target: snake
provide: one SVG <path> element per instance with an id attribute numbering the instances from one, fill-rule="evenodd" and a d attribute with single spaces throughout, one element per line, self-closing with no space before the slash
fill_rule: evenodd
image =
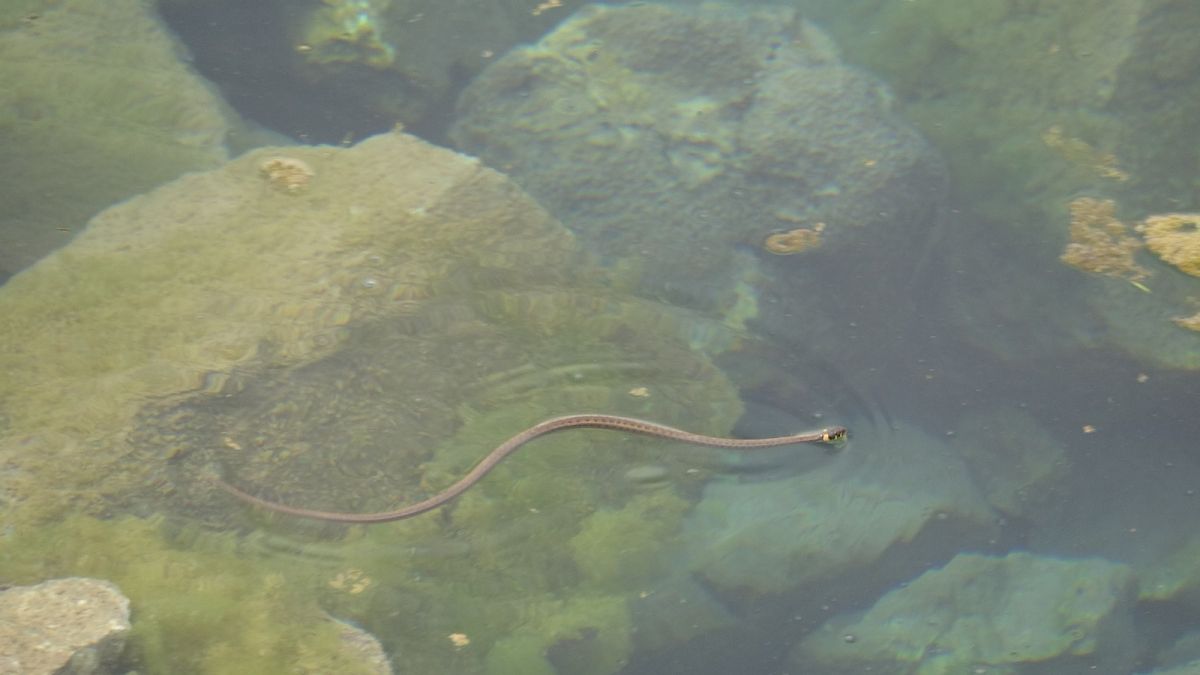
<path id="1" fill-rule="evenodd" d="M 394 510 L 370 513 L 356 513 L 315 510 L 272 501 L 253 495 L 217 477 L 211 478 L 220 488 L 246 503 L 272 511 L 298 517 L 339 523 L 360 524 L 382 523 L 411 518 L 438 508 L 457 498 L 481 480 L 506 458 L 534 439 L 563 430 L 587 428 L 617 431 L 676 441 L 692 445 L 739 450 L 774 447 L 805 443 L 837 443 L 847 437 L 847 429 L 839 426 L 782 436 L 747 439 L 709 436 L 641 419 L 607 414 L 576 414 L 547 419 L 519 432 L 489 452 L 465 475 L 447 488 L 425 499 Z"/>

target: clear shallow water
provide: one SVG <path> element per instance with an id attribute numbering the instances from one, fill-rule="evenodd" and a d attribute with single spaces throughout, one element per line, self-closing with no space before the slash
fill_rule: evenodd
<path id="1" fill-rule="evenodd" d="M 850 181 L 791 186 L 798 199 L 761 222 L 753 207 L 776 198 L 780 173 L 753 160 L 748 101 L 722 108 L 723 73 L 701 71 L 689 86 L 711 98 L 664 106 L 640 77 L 676 60 L 666 48 L 686 30 L 630 46 L 612 35 L 572 50 L 570 38 L 541 48 L 580 70 L 588 105 L 554 91 L 549 122 L 534 104 L 512 127 L 540 144 L 532 159 L 519 156 L 502 134 L 471 148 L 546 205 L 596 260 L 564 262 L 547 253 L 521 259 L 548 277 L 465 273 L 425 284 L 396 273 L 416 264 L 378 243 L 329 287 L 353 288 L 350 319 L 331 316 L 315 343 L 290 354 L 279 335 L 229 369 L 184 375 L 168 397 L 121 390 L 134 364 L 105 364 L 103 350 L 45 357 L 45 372 L 94 363 L 94 380 L 55 380 L 5 394 L 5 457 L 11 465 L 2 581 L 21 584 L 69 574 L 113 577 L 145 621 L 127 656 L 128 667 L 151 672 L 235 672 L 231 667 L 322 672 L 327 645 L 298 647 L 318 609 L 360 625 L 379 639 L 398 672 L 722 673 L 847 672 L 1160 672 L 1193 660 L 1196 467 L 1198 337 L 1171 320 L 1189 314 L 1197 282 L 1140 249 L 1146 287 L 1064 266 L 1071 200 L 1083 195 L 1116 200 L 1128 237 L 1149 213 L 1195 210 L 1195 159 L 1156 150 L 1184 144 L 1195 79 L 1185 47 L 1149 48 L 1194 17 L 1176 4 L 1131 3 L 1087 24 L 1088 3 L 1066 3 L 1059 13 L 964 2 L 965 11 L 918 2 L 908 9 L 867 4 L 803 7 L 827 28 L 847 61 L 872 71 L 893 89 L 886 109 L 927 137 L 949 171 L 946 192 L 934 180 L 906 185 L 936 207 L 895 225 L 839 222 L 820 208 L 863 185 Z M 493 8 L 507 20 L 479 29 L 472 12 L 416 12 L 363 3 L 262 7 L 260 14 L 214 2 L 163 5 L 194 66 L 250 123 L 231 124 L 230 149 L 290 140 L 350 144 L 400 123 L 433 143 L 453 145 L 456 96 L 517 42 L 535 40 L 574 8 Z M 364 531 L 264 516 L 211 491 L 197 476 L 215 465 L 265 496 L 320 508 L 381 509 L 428 494 L 508 435 L 541 418 L 582 409 L 649 416 L 700 430 L 750 437 L 846 423 L 854 437 L 839 455 L 797 450 L 747 458 L 596 432 L 542 442 L 510 461 L 451 510 Z M 96 399 L 122 399 L 129 423 L 97 433 L 87 417 L 58 427 L 15 402 L 69 400 L 68 381 Z M 663 137 L 669 177 L 639 192 L 589 177 L 596 165 L 636 177 L 642 165 L 612 158 Z M 828 216 L 822 246 L 793 257 L 766 253 L 763 236 L 815 223 Z M 1033 646 L 997 648 L 968 636 L 970 620 L 1010 637 L 1023 621 L 1037 627 Z M 79 267 L 77 286 L 103 288 L 121 273 L 124 251 L 114 246 L 111 268 Z M 58 489 L 71 497 L 46 529 L 37 531 L 34 504 Z M 995 566 L 929 578 L 974 553 L 990 556 Z M 41 132 L 54 111 L 29 116 L 26 102 L 12 134 Z M 4 290 L 26 336 L 39 334 L 26 306 L 11 300 L 21 275 Z M 140 287 L 169 289 L 170 268 L 208 278 L 169 260 Z M 49 17 L 12 19 L 8 29 L 44 36 Z M 164 373 L 188 373 L 192 352 L 166 352 Z M 303 195 L 277 207 L 299 222 L 311 207 Z M 599 117 L 613 120 L 613 135 L 573 134 Z M 166 290 L 129 299 L 151 309 L 175 297 Z M 232 615 L 254 630 L 222 631 L 214 616 Z M 1107 565 L 1078 590 L 1064 580 L 1089 577 L 1089 560 Z M 912 587 L 953 608 L 932 614 Z M 648 484 L 628 477 L 645 466 L 666 477 Z M 198 326 L 223 316 L 219 303 L 194 316 Z M 74 467 L 28 459 L 47 448 Z M 939 620 L 941 638 L 905 624 Z M 21 364 L 22 345 L 9 343 L 6 365 Z M 319 247 L 292 264 L 320 266 Z M 713 52 L 743 53 L 732 37 Z M 82 309 L 39 319 L 68 322 Z M 204 580 L 177 596 L 188 574 Z M 120 553 L 146 549 L 137 565 Z M 810 34 L 806 49 L 828 48 Z"/>

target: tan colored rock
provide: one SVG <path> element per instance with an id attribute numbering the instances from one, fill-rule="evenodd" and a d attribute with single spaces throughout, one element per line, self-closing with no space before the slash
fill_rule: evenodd
<path id="1" fill-rule="evenodd" d="M 392 675 L 393 671 L 390 661 L 382 645 L 376 637 L 368 632 L 350 623 L 330 617 L 330 621 L 335 624 L 344 649 L 347 654 L 356 657 L 358 661 L 372 672 L 378 675 Z"/>
<path id="2" fill-rule="evenodd" d="M 108 668 L 123 650 L 130 627 L 129 600 L 112 584 L 102 580 L 83 578 L 66 578 L 47 581 L 37 585 L 11 588 L 0 593 L 0 674 L 25 675 L 87 675 L 113 672 Z"/>

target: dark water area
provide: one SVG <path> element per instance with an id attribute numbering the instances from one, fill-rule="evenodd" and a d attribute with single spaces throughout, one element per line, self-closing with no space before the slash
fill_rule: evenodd
<path id="1" fill-rule="evenodd" d="M 368 672 L 551 675 L 949 673 L 1175 675 L 1200 671 L 1200 234 L 1200 50 L 1200 9 L 1172 0 L 1013 2 L 588 3 L 162 0 L 154 9 L 122 1 L 111 16 L 77 3 L 28 2 L 0 16 L 9 63 L 37 61 L 20 50 L 55 43 L 69 74 L 15 73 L 62 87 L 15 87 L 5 137 L 40 150 L 23 172 L 43 200 L 5 194 L 12 216 L 0 221 L 0 368 L 11 374 L 0 393 L 0 589 L 74 575 L 111 581 L 131 599 L 134 631 L 101 672 Z M 382 512 L 428 498 L 460 478 L 491 448 L 545 418 L 584 412 L 630 416 L 720 437 L 760 438 L 848 426 L 849 440 L 748 451 L 708 448 L 605 429 L 562 431 L 530 442 L 446 506 L 390 525 L 348 526 L 241 503 L 219 481 L 267 501 L 335 513 Z M 98 128 L 128 134 L 99 142 L 68 107 L 96 103 Z M 159 50 L 89 53 L 95 32 Z M 67 184 L 80 187 L 63 212 L 50 209 Z M 101 74 L 76 75 L 74 63 L 104 63 Z M 62 173 L 73 162 L 104 180 Z"/>

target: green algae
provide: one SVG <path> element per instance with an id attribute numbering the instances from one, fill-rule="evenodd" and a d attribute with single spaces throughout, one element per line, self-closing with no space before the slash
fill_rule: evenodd
<path id="1" fill-rule="evenodd" d="M 4 514 L 8 522 L 53 521 L 67 500 L 49 498 L 37 485 L 51 481 L 78 496 L 74 506 L 104 512 L 107 496 L 122 494 L 146 482 L 164 457 L 122 465 L 131 452 L 123 435 L 146 401 L 198 390 L 207 376 L 255 366 L 296 364 L 336 350 L 349 323 L 421 302 L 440 284 L 448 294 L 475 277 L 495 287 L 520 282 L 556 283 L 574 249 L 567 232 L 499 176 L 468 159 L 395 133 L 367 141 L 351 149 L 317 148 L 288 149 L 287 155 L 314 168 L 313 184 L 295 195 L 274 190 L 259 165 L 284 150 L 252 152 L 211 173 L 193 174 L 99 214 L 72 244 L 7 282 L 0 293 L 0 310 L 7 319 L 0 327 L 0 402 L 6 427 L 0 451 L 18 458 L 18 467 L 6 477 L 6 489 L 20 507 Z M 534 250 L 541 265 L 525 262 Z"/>
<path id="2" fill-rule="evenodd" d="M 127 653 L 133 667 L 149 673 L 365 673 L 372 672 L 343 649 L 333 623 L 326 618 L 309 589 L 312 580 L 293 566 L 236 556 L 233 538 L 202 535 L 203 548 L 185 548 L 167 541 L 161 521 L 130 518 L 103 520 L 75 515 L 60 523 L 0 539 L 0 564 L 8 583 L 33 583 L 50 577 L 75 576 L 99 577 L 114 582 L 131 601 L 133 631 Z"/>
<path id="3" fill-rule="evenodd" d="M 666 572 L 663 563 L 689 502 L 665 488 L 651 494 L 623 478 L 627 467 L 651 461 L 680 469 L 694 465 L 700 449 L 602 430 L 575 430 L 540 438 L 516 453 L 455 502 L 420 518 L 367 528 L 353 528 L 338 544 L 338 556 L 352 562 L 355 573 L 328 572 L 319 592 L 322 605 L 378 634 L 417 672 L 486 672 L 510 661 L 534 673 L 547 650 L 610 665 L 628 655 L 628 620 L 614 610 Z M 283 405 L 262 407 L 233 395 L 221 401 L 235 415 L 215 418 L 201 426 L 237 430 L 240 415 L 256 429 L 271 418 L 273 439 L 304 439 L 315 445 L 299 468 L 276 462 L 260 473 L 236 473 L 267 490 L 282 484 L 289 501 L 308 504 L 327 496 L 339 510 L 383 510 L 411 501 L 404 489 L 387 490 L 389 482 L 418 482 L 426 495 L 454 482 L 500 441 L 550 415 L 600 410 L 659 419 L 702 432 L 723 434 L 741 409 L 724 376 L 693 352 L 686 338 L 694 324 L 644 303 L 597 293 L 559 289 L 528 294 L 479 293 L 427 316 L 409 316 L 418 324 L 436 323 L 436 347 L 403 341 L 378 344 L 374 336 L 400 334 L 387 321 L 369 330 L 360 325 L 335 361 L 313 367 L 336 378 L 313 381 L 294 375 L 283 380 L 293 413 L 315 406 L 356 427 L 371 423 L 352 402 L 354 375 L 345 366 L 368 356 L 373 368 L 397 374 L 387 393 L 371 390 L 366 399 L 393 420 L 404 413 L 406 399 L 459 400 L 449 428 L 428 451 L 401 458 L 410 442 L 393 433 L 377 440 L 360 428 L 363 448 L 324 446 L 316 429 L 291 430 L 283 425 Z M 368 466 L 385 467 L 383 483 L 371 477 L 350 478 L 326 469 L 361 451 L 372 457 Z M 302 533 L 292 518 L 267 516 L 254 524 L 278 532 Z M 467 635 L 471 644 L 456 648 L 447 636 Z M 471 327 L 468 343 L 454 338 L 465 324 Z M 417 430 L 434 428 L 428 414 Z M 230 463 L 246 452 L 230 450 Z M 539 655 L 536 661 L 521 660 L 526 653 Z M 645 386 L 645 396 L 629 393 Z"/>
<path id="4" fill-rule="evenodd" d="M 669 560 L 679 523 L 690 504 L 672 492 L 662 490 L 633 498 L 623 508 L 598 510 L 585 521 L 580 531 L 569 542 L 577 566 L 588 581 L 604 588 L 630 589 L 639 584 L 648 584 L 667 575 Z"/>
<path id="5" fill-rule="evenodd" d="M 491 675 L 516 675 L 567 672 L 583 675 L 601 675 L 618 672 L 628 656 L 631 648 L 630 632 L 632 623 L 624 600 L 619 597 L 603 596 L 576 596 L 564 601 L 550 600 L 536 605 L 523 626 L 493 647 L 486 661 L 486 674 Z M 561 671 L 547 661 L 547 650 L 558 647 L 557 661 L 563 664 Z"/>
<path id="6" fill-rule="evenodd" d="M 8 151 L 0 161 L 0 197 L 6 205 L 4 227 L 0 228 L 0 267 L 13 273 L 65 243 L 98 210 L 187 172 L 216 166 L 227 157 L 223 139 L 230 126 L 224 104 L 209 85 L 180 60 L 180 46 L 155 17 L 152 3 L 118 0 L 98 4 L 84 0 L 18 0 L 0 5 L 0 76 L 6 84 L 0 95 L 0 141 Z"/>

